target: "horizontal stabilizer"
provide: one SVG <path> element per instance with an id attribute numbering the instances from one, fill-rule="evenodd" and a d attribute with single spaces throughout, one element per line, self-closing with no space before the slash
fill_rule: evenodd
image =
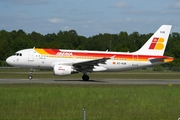
<path id="1" fill-rule="evenodd" d="M 149 58 L 149 61 L 152 63 L 160 62 L 164 62 L 164 59 L 166 58 Z"/>
<path id="2" fill-rule="evenodd" d="M 149 61 L 152 63 L 163 62 L 161 63 L 168 62 L 172 62 L 174 58 L 172 57 L 167 57 L 163 58 L 149 58 Z"/>

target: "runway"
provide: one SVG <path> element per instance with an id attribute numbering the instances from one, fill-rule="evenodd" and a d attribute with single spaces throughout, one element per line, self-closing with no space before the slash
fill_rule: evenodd
<path id="1" fill-rule="evenodd" d="M 72 80 L 66 79 L 36 79 L 31 80 L 25 79 L 0 79 L 0 84 L 27 84 L 29 83 L 34 84 L 32 83 L 37 84 L 35 83 L 42 84 L 138 84 L 136 85 L 141 84 L 163 84 L 161 85 L 166 84 L 180 84 L 180 79 L 172 79 L 168 80 L 158 79 L 154 80 L 148 79 L 139 79 L 141 80 L 133 79 L 101 79 L 85 81 L 73 79 Z"/>

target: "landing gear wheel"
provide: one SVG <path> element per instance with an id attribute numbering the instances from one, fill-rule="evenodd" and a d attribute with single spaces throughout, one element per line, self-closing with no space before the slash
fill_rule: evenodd
<path id="1" fill-rule="evenodd" d="M 33 68 L 30 68 L 30 70 L 28 78 L 30 80 L 34 79 L 33 78 L 32 74 L 34 70 Z"/>
<path id="2" fill-rule="evenodd" d="M 29 75 L 28 78 L 30 80 L 32 80 L 33 76 L 31 75 Z"/>
<path id="3" fill-rule="evenodd" d="M 82 78 L 84 81 L 89 81 L 89 76 L 87 75 L 83 75 Z"/>

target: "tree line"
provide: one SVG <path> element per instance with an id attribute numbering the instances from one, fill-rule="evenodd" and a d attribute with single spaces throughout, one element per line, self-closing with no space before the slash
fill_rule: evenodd
<path id="1" fill-rule="evenodd" d="M 19 31 L 14 30 L 10 32 L 3 30 L 0 31 L 0 66 L 4 66 L 6 65 L 5 61 L 7 57 L 13 54 L 17 51 L 23 49 L 36 47 L 37 48 L 46 48 L 65 49 L 86 50 L 94 50 L 103 51 L 110 50 L 108 51 L 127 52 L 132 52 L 137 50 L 150 38 L 153 33 L 145 34 L 141 34 L 137 32 L 132 32 L 134 33 L 129 34 L 126 32 L 122 31 L 118 34 L 111 34 L 107 33 L 95 35 L 87 38 L 88 37 L 78 35 L 76 31 L 75 30 L 63 31 L 60 30 L 57 34 L 55 33 L 54 33 L 43 35 L 34 31 L 31 33 L 25 33 L 22 29 L 18 30 Z M 171 70 L 178 71 L 180 71 L 180 33 L 174 32 L 170 34 L 168 43 L 165 51 L 165 55 L 170 56 L 175 58 L 173 62 L 168 64 L 162 65 L 161 66 L 161 67 L 165 67 Z"/>

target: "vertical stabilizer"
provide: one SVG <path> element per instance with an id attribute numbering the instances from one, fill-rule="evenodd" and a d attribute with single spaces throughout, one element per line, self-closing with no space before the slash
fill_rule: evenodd
<path id="1" fill-rule="evenodd" d="M 168 39 L 170 32 L 172 26 L 170 25 L 162 25 L 151 37 L 138 51 L 134 52 L 136 54 L 151 55 L 163 55 L 165 50 Z"/>

